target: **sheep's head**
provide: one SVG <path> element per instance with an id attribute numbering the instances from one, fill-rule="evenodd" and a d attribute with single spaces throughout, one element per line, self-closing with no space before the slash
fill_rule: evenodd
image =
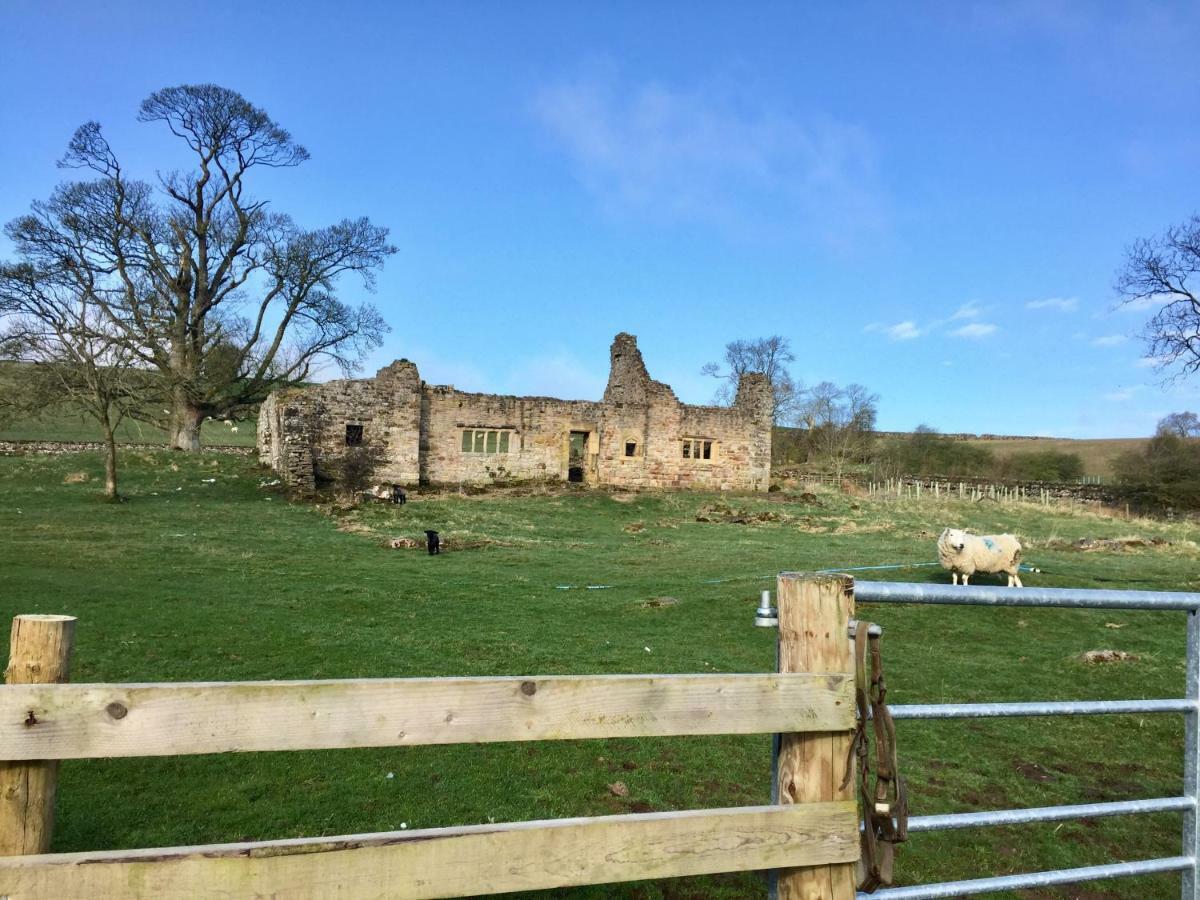
<path id="1" fill-rule="evenodd" d="M 966 532 L 962 530 L 947 528 L 943 532 L 939 539 L 939 544 L 956 552 L 961 552 L 965 549 L 966 541 Z"/>

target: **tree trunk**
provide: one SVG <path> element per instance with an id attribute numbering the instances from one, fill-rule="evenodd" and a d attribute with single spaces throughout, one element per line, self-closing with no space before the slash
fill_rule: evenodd
<path id="1" fill-rule="evenodd" d="M 191 452 L 200 450 L 200 429 L 204 416 L 202 411 L 197 409 L 185 400 L 176 400 L 171 411 L 169 422 L 169 449 Z"/>
<path id="2" fill-rule="evenodd" d="M 105 438 L 106 448 L 105 471 L 105 496 L 111 500 L 118 499 L 117 484 L 117 452 L 114 432 L 105 422 Z"/>

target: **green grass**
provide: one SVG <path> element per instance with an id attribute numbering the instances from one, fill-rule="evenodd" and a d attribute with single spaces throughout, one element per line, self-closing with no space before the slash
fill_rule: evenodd
<path id="1" fill-rule="evenodd" d="M 774 634 L 751 625 L 757 596 L 775 571 L 933 560 L 935 534 L 945 525 L 1016 531 L 1028 544 L 1027 558 L 1046 571 L 1030 584 L 1200 590 L 1196 529 L 1037 508 L 942 501 L 874 501 L 824 493 L 811 505 L 775 496 L 725 498 L 740 511 L 779 513 L 782 520 L 754 525 L 696 523 L 697 511 L 719 498 L 696 494 L 634 495 L 576 492 L 531 496 L 416 496 L 406 507 L 372 506 L 340 518 L 287 499 L 249 459 L 129 451 L 122 454 L 125 504 L 101 503 L 95 482 L 64 484 L 72 471 L 102 472 L 99 455 L 0 457 L 0 613 L 63 612 L 79 617 L 73 679 L 79 682 L 322 678 L 496 674 L 770 671 L 774 665 Z M 62 766 L 55 850 L 66 851 L 321 835 L 523 819 L 768 802 L 768 736 L 596 741 L 83 761 Z M 893 702 L 1181 696 L 1183 690 L 1184 614 L 882 606 L 861 611 L 882 626 Z M 915 814 L 1174 795 L 1181 790 L 1182 726 L 1175 717 L 900 723 L 899 741 Z M 1179 815 L 915 835 L 900 852 L 899 876 L 906 883 L 1178 854 Z M 559 892 L 553 896 L 668 898 L 760 896 L 758 875 L 732 875 Z M 1166 536 L 1172 546 L 1115 554 L 1052 551 L 1066 539 L 1134 534 Z M 1174 897 L 1178 878 L 1160 876 L 1103 885 L 1091 897 Z M 426 527 L 440 530 L 451 551 L 437 557 L 382 546 L 389 536 L 419 536 Z M 1089 667 L 1076 659 L 1085 650 L 1110 647 L 1136 653 L 1137 662 Z M 901 580 L 945 580 L 935 568 L 869 573 Z M 644 601 L 664 594 L 680 599 L 673 607 L 645 608 Z M 630 790 L 616 798 L 606 786 L 620 779 Z"/>

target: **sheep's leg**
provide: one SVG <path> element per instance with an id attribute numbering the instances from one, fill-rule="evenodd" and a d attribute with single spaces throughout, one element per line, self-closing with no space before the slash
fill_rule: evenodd
<path id="1" fill-rule="evenodd" d="M 958 585 L 958 572 L 952 572 L 952 585 Z"/>
<path id="2" fill-rule="evenodd" d="M 1019 588 L 1023 587 L 1023 585 L 1019 575 L 1013 574 L 1015 575 L 1010 576 L 1010 586 L 1014 586 Z"/>
<path id="3" fill-rule="evenodd" d="M 965 572 L 962 576 L 962 583 L 964 586 L 968 585 L 968 577 L 969 577 Z"/>

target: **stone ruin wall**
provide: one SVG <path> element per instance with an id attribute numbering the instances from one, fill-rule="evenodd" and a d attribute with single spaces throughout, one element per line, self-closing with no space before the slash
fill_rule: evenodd
<path id="1" fill-rule="evenodd" d="M 413 364 L 402 360 L 380 371 L 374 379 L 335 382 L 274 393 L 263 406 L 259 422 L 259 457 L 295 486 L 311 490 L 322 460 L 344 451 L 346 424 L 362 424 L 364 442 L 384 441 L 388 463 L 376 473 L 379 481 L 403 484 L 481 484 L 511 480 L 565 481 L 568 475 L 570 431 L 588 432 L 583 468 L 585 483 L 625 487 L 765 491 L 770 480 L 771 434 L 771 389 L 763 376 L 744 376 L 732 408 L 682 405 L 668 385 L 650 379 L 633 336 L 622 334 L 612 343 L 610 379 L 602 401 L 569 401 L 543 397 L 517 397 L 461 392 L 452 387 L 423 385 Z M 461 443 L 464 429 L 501 430 L 510 432 L 509 453 L 463 453 Z M 712 459 L 683 458 L 684 438 L 713 441 Z M 624 455 L 627 441 L 637 444 L 634 457 Z"/>
<path id="2" fill-rule="evenodd" d="M 599 418 L 599 404 L 586 401 L 568 401 L 544 397 L 519 397 L 462 392 L 447 386 L 426 386 L 428 449 L 425 456 L 427 482 L 435 484 L 484 484 L 499 480 L 565 480 L 567 473 L 569 432 L 573 430 L 593 430 Z M 512 430 L 509 453 L 486 454 L 466 453 L 460 448 L 464 429 Z"/>
<path id="3" fill-rule="evenodd" d="M 313 489 L 322 462 L 345 451 L 346 424 L 362 424 L 364 443 L 383 443 L 386 461 L 376 474 L 381 481 L 407 484 L 419 482 L 419 457 L 416 436 L 420 427 L 421 384 L 415 365 L 402 359 L 379 371 L 374 379 L 336 381 L 272 393 L 260 408 L 258 440 L 260 461 L 279 471 L 286 481 L 302 488 Z"/>

